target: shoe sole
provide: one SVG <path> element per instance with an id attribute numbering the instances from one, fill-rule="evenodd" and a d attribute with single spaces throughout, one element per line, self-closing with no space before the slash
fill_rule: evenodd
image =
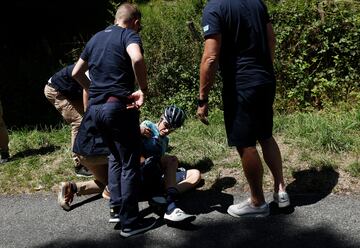
<path id="1" fill-rule="evenodd" d="M 232 216 L 238 218 L 262 218 L 267 217 L 271 214 L 269 212 L 265 213 L 257 213 L 242 215 L 238 215 L 228 210 L 227 209 L 227 213 Z"/>
<path id="2" fill-rule="evenodd" d="M 89 178 L 94 176 L 92 175 L 87 175 L 77 174 L 76 172 L 76 176 L 78 177 Z"/>
<path id="3" fill-rule="evenodd" d="M 61 207 L 65 210 L 70 210 L 71 208 L 72 207 L 67 204 L 66 203 L 63 197 L 61 196 L 65 195 L 65 192 L 63 192 L 65 187 L 64 188 L 64 183 L 61 183 L 60 188 L 59 186 L 60 190 L 58 193 L 58 203 L 60 206 Z"/>
<path id="4" fill-rule="evenodd" d="M 118 218 L 119 219 L 114 218 L 110 218 L 109 221 L 109 223 L 120 223 L 120 219 Z"/>
<path id="5" fill-rule="evenodd" d="M 141 229 L 139 229 L 129 232 L 125 232 L 122 230 L 120 231 L 120 235 L 125 238 L 139 234 L 151 229 L 156 223 L 156 221 L 155 221 L 150 225 Z"/>
<path id="6" fill-rule="evenodd" d="M 189 223 L 195 220 L 196 218 L 196 216 L 190 216 L 181 220 L 176 220 L 178 221 L 171 220 L 165 217 L 164 218 L 165 223 L 168 224 L 174 224 Z"/>
<path id="7" fill-rule="evenodd" d="M 284 208 L 290 206 L 290 202 L 288 201 L 284 202 L 275 202 L 277 203 L 279 208 Z"/>

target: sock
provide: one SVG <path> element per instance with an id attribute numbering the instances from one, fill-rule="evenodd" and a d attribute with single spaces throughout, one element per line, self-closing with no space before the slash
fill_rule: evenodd
<path id="1" fill-rule="evenodd" d="M 176 202 L 179 193 L 177 189 L 175 187 L 171 187 L 167 189 L 167 195 L 166 200 L 168 204 L 167 209 L 167 213 L 170 214 L 176 207 L 175 200 Z"/>

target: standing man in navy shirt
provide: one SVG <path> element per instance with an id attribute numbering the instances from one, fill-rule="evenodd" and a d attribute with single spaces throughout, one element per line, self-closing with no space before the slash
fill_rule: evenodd
<path id="1" fill-rule="evenodd" d="M 89 104 L 83 122 L 92 122 L 109 148 L 110 154 L 108 158 L 109 164 L 109 171 L 108 186 L 111 194 L 110 203 L 110 212 L 111 218 L 119 217 L 121 224 L 120 236 L 127 237 L 148 230 L 155 224 L 155 218 L 143 219 L 138 218 L 139 211 L 137 198 L 140 184 L 140 151 L 141 143 L 139 123 L 139 108 L 143 105 L 147 88 L 146 68 L 143 56 L 142 42 L 138 33 L 141 28 L 141 14 L 135 4 L 123 3 L 117 10 L 115 18 L 115 24 L 95 34 L 87 43 L 73 71 L 72 75 L 83 87 L 89 95 Z M 84 148 L 81 155 L 91 155 L 91 145 Z M 88 69 L 91 83 L 84 74 Z M 135 91 L 135 82 L 139 88 Z"/>
<path id="2" fill-rule="evenodd" d="M 269 207 L 265 200 L 262 186 L 263 170 L 262 163 L 256 147 L 256 141 L 260 143 L 265 161 L 274 176 L 274 201 L 278 203 L 279 207 L 286 207 L 291 203 L 286 192 L 283 178 L 281 153 L 275 140 L 272 135 L 273 119 L 273 111 L 272 107 L 275 95 L 275 78 L 273 68 L 273 64 L 275 45 L 275 37 L 265 4 L 260 0 L 210 0 L 204 9 L 202 23 L 205 40 L 204 50 L 200 67 L 200 82 L 197 115 L 201 121 L 207 124 L 208 106 L 208 95 L 213 83 L 219 65 L 223 82 L 223 97 L 225 126 L 229 145 L 236 147 L 241 159 L 244 172 L 250 187 L 251 198 L 239 204 L 231 205 L 228 209 L 228 213 L 234 217 L 251 216 L 269 216 Z"/>

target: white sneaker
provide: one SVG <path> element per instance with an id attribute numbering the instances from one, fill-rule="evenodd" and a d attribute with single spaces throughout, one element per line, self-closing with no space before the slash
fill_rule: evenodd
<path id="1" fill-rule="evenodd" d="M 279 208 L 283 208 L 288 206 L 290 205 L 290 201 L 289 196 L 287 193 L 288 192 L 282 191 L 283 192 L 275 193 L 273 195 L 274 202 L 276 202 L 277 203 Z"/>
<path id="2" fill-rule="evenodd" d="M 258 207 L 254 206 L 251 202 L 250 198 L 239 204 L 231 205 L 227 210 L 227 211 L 231 216 L 236 217 L 265 217 L 269 215 L 270 214 L 270 210 L 268 204 L 266 203 Z"/>
<path id="3" fill-rule="evenodd" d="M 179 208 L 175 208 L 170 214 L 165 213 L 164 215 L 164 219 L 171 222 L 191 222 L 196 219 L 196 217 L 195 215 L 191 215 L 187 214 Z"/>

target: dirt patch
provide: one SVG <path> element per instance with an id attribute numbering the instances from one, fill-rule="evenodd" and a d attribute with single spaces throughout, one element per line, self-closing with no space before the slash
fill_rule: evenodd
<path id="1" fill-rule="evenodd" d="M 360 182 L 359 178 L 354 177 L 349 174 L 346 169 L 350 162 L 355 160 L 355 154 L 325 154 L 298 148 L 290 144 L 283 138 L 277 137 L 278 144 L 282 153 L 284 178 L 287 185 L 287 189 L 294 192 L 303 193 L 350 194 L 360 194 Z M 229 168 L 215 165 L 216 169 L 203 174 L 204 182 L 202 188 L 209 189 L 216 185 L 224 191 L 229 193 L 234 192 L 249 192 L 249 188 L 241 166 L 239 156 L 235 150 L 231 153 L 227 160 L 232 161 L 238 161 L 238 167 Z M 263 188 L 265 192 L 273 192 L 273 181 L 272 176 L 268 168 L 264 166 Z M 217 185 L 218 180 L 228 179 L 226 180 L 232 183 Z M 221 161 L 214 164 L 222 164 Z"/>

